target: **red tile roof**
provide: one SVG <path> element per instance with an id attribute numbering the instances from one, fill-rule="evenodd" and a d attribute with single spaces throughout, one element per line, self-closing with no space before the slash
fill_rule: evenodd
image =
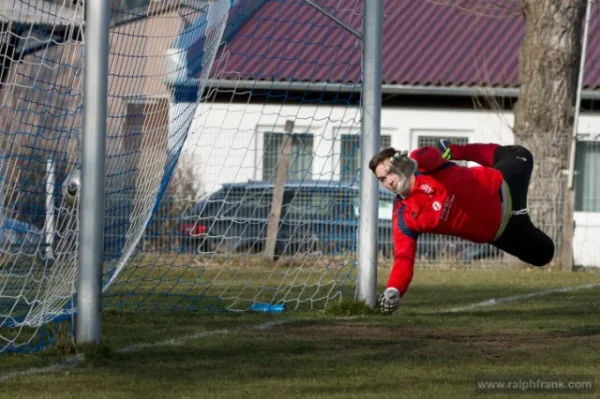
<path id="1" fill-rule="evenodd" d="M 517 87 L 520 42 L 524 32 L 524 22 L 518 6 L 520 0 L 385 0 L 383 47 L 383 84 L 449 87 L 485 86 L 490 87 Z M 361 47 L 358 39 L 302 0 L 267 0 L 241 27 L 218 57 L 212 76 L 217 79 L 330 82 L 335 83 L 359 83 L 361 79 Z M 590 28 L 584 81 L 587 88 L 600 88 L 600 7 L 594 6 Z M 362 17 L 362 0 L 320 0 L 316 2 L 360 32 Z"/>

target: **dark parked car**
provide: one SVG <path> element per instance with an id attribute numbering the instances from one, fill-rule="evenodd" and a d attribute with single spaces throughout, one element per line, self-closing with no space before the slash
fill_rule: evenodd
<path id="1" fill-rule="evenodd" d="M 305 181 L 285 183 L 279 229 L 275 250 L 276 255 L 292 255 L 300 251 L 305 252 L 321 251 L 325 253 L 334 253 L 355 250 L 357 241 L 359 190 L 358 186 L 334 182 Z M 268 182 L 228 183 L 208 198 L 199 202 L 186 212 L 179 227 L 181 233 L 184 237 L 184 249 L 188 251 L 209 252 L 219 251 L 234 252 L 261 252 L 264 248 L 267 232 L 267 220 L 272 207 L 273 183 Z M 391 251 L 391 211 L 394 195 L 381 189 L 380 198 L 379 248 L 384 255 L 389 255 Z"/>

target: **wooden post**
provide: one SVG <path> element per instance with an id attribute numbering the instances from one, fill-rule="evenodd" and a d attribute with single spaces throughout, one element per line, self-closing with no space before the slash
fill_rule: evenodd
<path id="1" fill-rule="evenodd" d="M 285 132 L 284 139 L 281 144 L 276 169 L 276 174 L 273 192 L 272 203 L 272 207 L 268 218 L 267 233 L 264 254 L 265 259 L 271 262 L 274 260 L 277 237 L 278 233 L 286 179 L 289 167 L 289 160 L 292 149 L 292 134 L 294 127 L 294 122 L 291 120 L 287 120 L 284 128 Z"/>

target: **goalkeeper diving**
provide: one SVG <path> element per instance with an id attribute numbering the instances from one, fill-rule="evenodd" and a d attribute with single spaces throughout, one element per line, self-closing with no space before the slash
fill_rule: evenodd
<path id="1" fill-rule="evenodd" d="M 413 271 L 419 234 L 426 233 L 449 235 L 462 238 L 478 243 L 489 243 L 531 265 L 544 266 L 553 259 L 555 248 L 552 239 L 533 224 L 527 210 L 528 189 L 534 161 L 531 152 L 522 146 L 513 145 L 503 146 L 496 144 L 453 144 L 441 139 L 438 147 L 423 147 L 410 152 L 400 152 L 393 148 L 387 148 L 381 151 L 370 160 L 369 166 L 384 187 L 397 195 L 394 202 L 392 224 L 394 251 L 394 261 L 385 290 L 378 299 L 378 306 L 384 314 L 391 314 L 398 308 L 401 298 L 407 291 L 413 277 Z M 452 161 L 471 161 L 481 165 L 474 167 L 462 166 Z"/>

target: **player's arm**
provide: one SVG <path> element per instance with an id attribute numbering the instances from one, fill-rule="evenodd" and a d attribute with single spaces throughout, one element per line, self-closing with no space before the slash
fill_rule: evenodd
<path id="1" fill-rule="evenodd" d="M 461 161 L 462 160 L 475 162 L 482 166 L 492 167 L 494 163 L 494 156 L 496 149 L 501 146 L 493 143 L 485 144 L 452 144 L 445 140 L 440 140 L 440 150 L 444 159 Z"/>
<path id="2" fill-rule="evenodd" d="M 428 174 L 440 169 L 440 168 L 449 163 L 448 161 L 442 158 L 442 153 L 439 148 L 433 147 L 428 146 L 419 148 L 411 152 L 410 158 L 414 159 L 417 163 L 418 167 L 417 171 L 424 174 Z"/>
<path id="3" fill-rule="evenodd" d="M 404 221 L 402 213 L 402 208 L 398 213 L 396 225 L 393 228 L 394 252 L 394 262 L 386 285 L 386 289 L 379 299 L 379 307 L 383 314 L 388 314 L 394 312 L 399 305 L 399 300 L 406 292 L 412 280 L 416 253 L 418 234 L 407 227 Z"/>
<path id="4" fill-rule="evenodd" d="M 402 297 L 405 294 L 412 280 L 416 253 L 418 235 L 412 232 L 408 235 L 401 231 L 394 239 L 394 263 L 387 282 L 386 288 L 392 287 L 398 289 Z"/>

